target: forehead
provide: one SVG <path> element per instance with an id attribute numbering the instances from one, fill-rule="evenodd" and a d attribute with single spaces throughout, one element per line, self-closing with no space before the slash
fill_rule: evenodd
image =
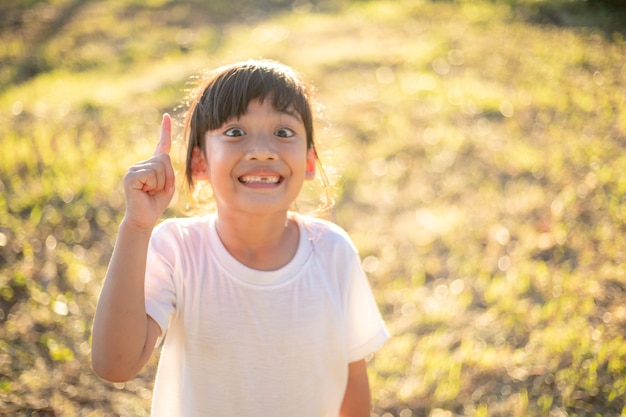
<path id="1" fill-rule="evenodd" d="M 259 100 L 261 99 L 254 99 L 249 102 L 243 115 L 239 116 L 234 116 L 236 119 L 246 115 L 256 115 L 264 117 L 271 116 L 284 116 L 295 119 L 299 122 L 302 122 L 302 118 L 298 111 L 292 106 L 285 108 L 276 108 L 271 100 L 272 99 Z"/>
<path id="2" fill-rule="evenodd" d="M 267 123 L 272 124 L 276 123 L 285 124 L 294 127 L 299 124 L 303 129 L 305 126 L 302 118 L 294 109 L 289 109 L 281 110 L 277 109 L 267 100 L 262 101 L 258 100 L 254 100 L 249 103 L 245 112 L 240 115 L 234 115 L 224 121 L 224 124 L 220 127 L 233 123 L 244 123 L 248 122 L 255 123 Z"/>
<path id="3" fill-rule="evenodd" d="M 251 99 L 243 108 L 243 106 L 236 111 L 232 111 L 228 113 L 222 113 L 219 124 L 208 128 L 211 130 L 217 129 L 235 121 L 242 121 L 246 119 L 251 119 L 255 120 L 259 119 L 266 120 L 279 120 L 285 123 L 295 123 L 305 126 L 304 117 L 293 105 L 285 107 L 278 107 L 272 97 L 267 97 L 263 99 L 256 98 Z"/>

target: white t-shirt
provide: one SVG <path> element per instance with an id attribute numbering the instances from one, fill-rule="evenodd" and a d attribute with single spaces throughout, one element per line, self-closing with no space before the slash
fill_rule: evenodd
<path id="1" fill-rule="evenodd" d="M 147 312 L 159 325 L 165 337 L 153 394 L 152 417 L 266 416 L 337 417 L 346 388 L 348 363 L 361 359 L 378 349 L 388 339 L 389 334 L 378 310 L 355 248 L 344 231 L 332 223 L 302 216 L 294 216 L 299 226 L 300 240 L 295 256 L 286 266 L 274 271 L 254 270 L 238 262 L 224 247 L 216 231 L 214 215 L 201 218 L 170 219 L 159 225 L 153 233 L 148 256 L 145 290 Z"/>

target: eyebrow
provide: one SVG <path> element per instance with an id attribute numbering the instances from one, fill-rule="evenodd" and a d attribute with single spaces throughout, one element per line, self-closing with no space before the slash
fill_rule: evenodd
<path id="1" fill-rule="evenodd" d="M 290 110 L 291 109 L 287 109 L 281 110 L 275 109 L 278 114 L 287 116 L 294 119 L 299 123 L 304 124 L 304 122 L 299 112 L 294 109 Z M 233 121 L 238 121 L 242 118 L 246 116 L 246 112 L 238 116 L 234 115 L 226 119 L 222 125 L 218 128 L 222 128 Z"/>
<path id="2" fill-rule="evenodd" d="M 281 113 L 295 118 L 299 121 L 303 123 L 303 121 L 302 117 L 298 111 L 292 106 L 289 106 L 291 107 L 281 110 L 277 110 Z"/>

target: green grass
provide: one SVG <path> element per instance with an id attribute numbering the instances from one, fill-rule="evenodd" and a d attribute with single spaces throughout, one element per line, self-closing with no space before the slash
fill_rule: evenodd
<path id="1" fill-rule="evenodd" d="M 136 380 L 123 384 L 105 384 L 92 373 L 89 362 L 89 334 L 95 303 L 123 210 L 121 177 L 129 165 L 153 152 L 161 112 L 178 114 L 192 75 L 224 63 L 263 56 L 291 64 L 311 79 L 326 110 L 318 129 L 323 161 L 334 169 L 337 202 L 332 215 L 350 233 L 359 248 L 381 308 L 394 337 L 369 361 L 375 416 L 618 416 L 626 413 L 626 268 L 625 156 L 626 132 L 626 53 L 622 27 L 607 6 L 590 8 L 583 2 L 461 2 L 397 1 L 338 2 L 332 7 L 301 2 L 292 11 L 284 1 L 269 2 L 262 13 L 253 2 L 241 1 L 238 9 L 168 1 L 80 2 L 52 0 L 8 3 L 0 7 L 5 24 L 0 29 L 0 192 L 0 415 L 56 415 L 70 416 L 147 415 L 156 358 Z"/>

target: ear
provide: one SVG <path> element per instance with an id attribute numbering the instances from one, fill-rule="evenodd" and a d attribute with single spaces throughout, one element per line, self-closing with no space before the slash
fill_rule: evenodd
<path id="1" fill-rule="evenodd" d="M 306 166 L 306 170 L 305 179 L 310 180 L 314 179 L 316 170 L 316 163 L 317 161 L 315 149 L 312 146 L 307 152 Z"/>
<path id="2" fill-rule="evenodd" d="M 191 165 L 191 169 L 194 180 L 208 180 L 209 176 L 207 172 L 207 167 L 204 154 L 199 147 L 195 147 L 192 152 Z"/>

